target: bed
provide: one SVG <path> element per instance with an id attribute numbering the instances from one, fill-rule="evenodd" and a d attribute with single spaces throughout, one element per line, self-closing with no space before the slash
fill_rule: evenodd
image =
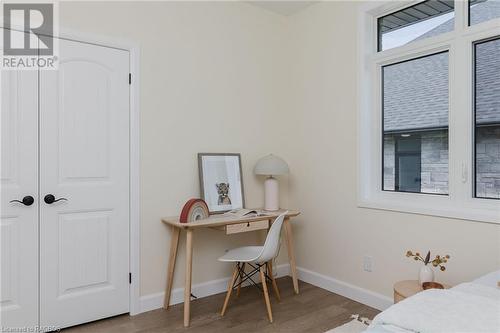
<path id="1" fill-rule="evenodd" d="M 365 333 L 403 333 L 414 332 L 437 333 L 491 333 L 500 332 L 500 288 L 498 284 L 500 280 L 500 270 L 486 275 L 471 282 L 460 284 L 448 290 L 431 289 L 417 294 L 402 301 L 390 307 L 375 317 Z"/>

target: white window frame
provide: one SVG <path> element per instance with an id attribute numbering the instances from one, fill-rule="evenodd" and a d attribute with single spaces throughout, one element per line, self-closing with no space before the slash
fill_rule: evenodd
<path id="1" fill-rule="evenodd" d="M 455 30 L 387 50 L 377 52 L 377 18 L 421 2 L 420 1 L 393 1 L 369 3 L 361 7 L 358 18 L 358 161 L 358 206 L 362 207 L 452 218 L 500 224 L 500 201 L 493 199 L 484 199 L 474 198 L 473 189 L 474 174 L 473 165 L 474 140 L 473 135 L 473 42 L 493 37 L 500 36 L 500 18 L 468 27 L 468 1 L 455 0 Z M 450 91 L 449 98 L 449 195 L 445 196 L 441 195 L 382 191 L 382 121 L 381 84 L 382 66 L 435 53 L 448 50 Z"/>

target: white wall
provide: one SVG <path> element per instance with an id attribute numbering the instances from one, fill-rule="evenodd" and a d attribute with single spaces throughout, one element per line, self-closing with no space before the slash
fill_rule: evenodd
<path id="1" fill-rule="evenodd" d="M 356 194 L 357 174 L 357 9 L 360 2 L 325 2 L 310 7 L 296 15 L 290 17 L 289 28 L 291 71 L 289 81 L 291 85 L 290 98 L 290 108 L 293 114 L 291 121 L 293 136 L 293 148 L 282 154 L 294 168 L 289 180 L 289 195 L 290 205 L 304 210 L 295 227 L 298 265 L 302 267 L 355 285 L 391 297 L 393 282 L 402 279 L 415 279 L 420 266 L 404 256 L 407 249 L 425 251 L 429 249 L 438 254 L 451 254 L 447 272 L 436 272 L 437 279 L 453 284 L 472 279 L 480 275 L 500 268 L 500 225 L 496 225 L 376 210 L 357 208 Z M 364 254 L 374 258 L 374 270 L 371 274 L 363 271 L 362 261 Z"/>
<path id="2" fill-rule="evenodd" d="M 245 3 L 229 2 L 63 2 L 60 9 L 62 27 L 84 32 L 128 39 L 141 44 L 141 229 L 141 296 L 164 291 L 170 232 L 160 221 L 160 217 L 178 215 L 184 203 L 190 198 L 199 196 L 197 152 L 240 152 L 242 156 L 246 204 L 251 207 L 262 206 L 263 179 L 256 178 L 251 171 L 257 159 L 271 152 L 278 153 L 282 138 L 275 126 L 279 114 L 283 111 L 284 91 L 282 82 L 285 69 L 281 61 L 285 52 L 281 48 L 285 31 L 285 18 Z M 223 233 L 210 230 L 195 233 L 193 284 L 228 276 L 230 272 L 227 264 L 220 264 L 215 260 L 227 249 L 242 244 L 256 242 L 256 233 L 226 237 Z M 184 253 L 182 241 L 178 260 L 179 264 L 174 287 L 183 286 Z M 286 179 L 282 182 L 283 192 L 283 206 L 286 206 Z"/>
<path id="3" fill-rule="evenodd" d="M 455 284 L 500 267 L 500 226 L 456 220 L 357 208 L 356 203 L 357 133 L 356 58 L 356 12 L 359 2 L 328 2 L 317 4 L 298 14 L 285 18 L 244 3 L 234 2 L 172 2 L 76 3 L 61 3 L 61 24 L 72 29 L 131 39 L 141 44 L 141 151 L 141 254 L 142 296 L 163 291 L 170 232 L 160 222 L 160 217 L 178 214 L 185 200 L 199 195 L 196 152 L 242 152 L 247 206 L 262 205 L 262 181 L 252 176 L 252 168 L 258 158 L 270 152 L 283 156 L 289 163 L 291 170 L 287 197 L 287 178 L 282 181 L 282 206 L 301 209 L 303 213 L 294 225 L 298 266 L 389 296 L 393 281 L 417 277 L 418 265 L 403 256 L 408 249 L 452 254 L 447 273 L 437 273 L 439 280 Z M 227 237 L 215 231 L 207 230 L 195 234 L 194 284 L 230 275 L 227 266 L 215 262 L 225 249 L 256 241 L 255 234 Z M 362 271 L 363 255 L 374 256 L 374 272 L 368 273 Z M 183 251 L 181 251 L 175 285 L 182 286 Z"/>

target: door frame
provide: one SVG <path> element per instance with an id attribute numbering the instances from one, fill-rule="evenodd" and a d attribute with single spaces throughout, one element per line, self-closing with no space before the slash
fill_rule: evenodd
<path id="1" fill-rule="evenodd" d="M 129 72 L 132 78 L 129 88 L 129 110 L 130 116 L 129 135 L 129 168 L 130 172 L 129 179 L 129 270 L 132 275 L 131 282 L 129 286 L 129 315 L 133 316 L 141 313 L 140 304 L 140 194 L 140 47 L 139 43 L 123 38 L 100 35 L 70 29 L 60 26 L 58 35 L 53 37 L 106 47 L 124 50 L 129 52 Z M 20 26 L 13 22 L 11 25 L 12 30 L 24 31 L 24 27 Z M 0 18 L 0 28 L 5 28 L 3 20 Z"/>

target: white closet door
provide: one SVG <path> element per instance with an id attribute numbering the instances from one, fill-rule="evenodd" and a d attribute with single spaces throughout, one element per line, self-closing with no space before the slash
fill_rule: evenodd
<path id="1" fill-rule="evenodd" d="M 40 272 L 40 325 L 51 325 L 65 327 L 124 313 L 129 311 L 129 85 L 128 81 L 129 65 L 129 55 L 127 51 L 61 39 L 59 71 L 40 71 Z M 68 199 L 52 202 L 47 195 L 53 195 L 56 200 L 63 198 Z"/>
<path id="2" fill-rule="evenodd" d="M 1 114 L 0 118 L 1 128 L 1 158 L 0 171 L 1 175 L 0 218 L 0 255 L 1 261 L 0 280 L 0 326 L 7 327 L 33 326 L 38 324 L 38 132 L 37 71 L 1 71 Z M 9 201 L 14 200 L 22 201 L 24 197 L 33 197 L 33 203 L 29 205 Z M 26 198 L 25 204 L 30 204 L 30 199 Z M 4 32 L 0 28 L 0 35 Z"/>

